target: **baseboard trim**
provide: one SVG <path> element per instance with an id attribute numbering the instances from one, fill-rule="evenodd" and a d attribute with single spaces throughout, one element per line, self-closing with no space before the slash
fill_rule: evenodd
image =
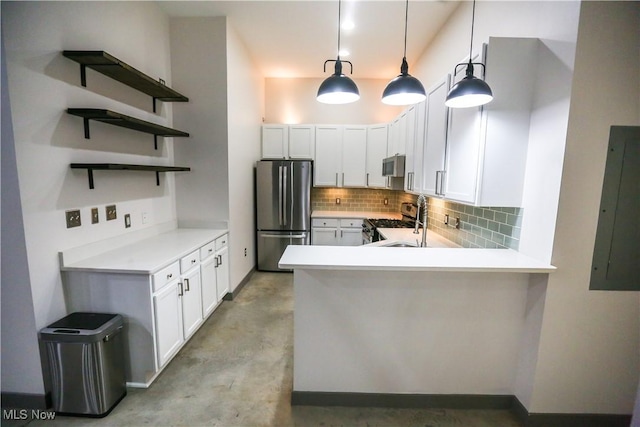
<path id="1" fill-rule="evenodd" d="M 238 296 L 238 295 L 244 287 L 250 280 L 252 275 L 256 272 L 256 268 L 254 266 L 241 281 L 236 287 L 233 292 L 230 292 L 226 294 L 223 298 L 223 300 L 230 301 L 231 301 Z"/>
<path id="2" fill-rule="evenodd" d="M 2 408 L 31 409 L 36 409 L 45 410 L 51 407 L 52 402 L 50 393 L 42 394 L 28 394 L 22 393 L 2 392 L 0 397 Z"/>
<path id="3" fill-rule="evenodd" d="M 519 421 L 526 427 L 629 427 L 631 420 L 631 415 L 606 414 L 580 414 L 530 413 L 515 395 L 450 394 L 409 394 L 375 393 L 329 392 L 292 391 L 291 400 L 291 405 L 312 406 L 382 407 L 395 408 L 414 408 L 479 409 L 495 409 L 510 410 Z"/>
<path id="4" fill-rule="evenodd" d="M 405 408 L 438 408 L 461 409 L 510 409 L 513 401 L 513 395 L 465 395 L 457 394 L 453 395 L 439 394 L 409 394 L 326 392 L 292 391 L 291 405 L 324 406 L 378 407 Z"/>
<path id="5" fill-rule="evenodd" d="M 526 427 L 629 427 L 631 420 L 631 415 L 608 414 L 559 413 L 530 413 L 519 400 L 515 395 L 513 401 L 512 412 L 521 423 Z"/>

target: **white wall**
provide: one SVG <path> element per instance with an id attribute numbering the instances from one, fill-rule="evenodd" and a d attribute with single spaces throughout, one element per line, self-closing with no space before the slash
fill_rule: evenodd
<path id="1" fill-rule="evenodd" d="M 640 368 L 640 298 L 637 292 L 588 291 L 589 281 L 610 127 L 614 125 L 640 125 L 640 2 L 593 2 L 582 2 L 562 181 L 552 261 L 559 268 L 548 280 L 536 373 L 533 379 L 533 393 L 529 410 L 535 412 L 578 412 L 628 414 L 632 412 Z"/>
<path id="2" fill-rule="evenodd" d="M 382 104 L 381 99 L 382 93 L 392 76 L 389 80 L 373 79 L 354 79 L 358 87 L 361 97 L 358 101 L 349 104 L 335 105 L 319 103 L 316 99 L 317 91 L 324 79 L 320 78 L 267 78 L 265 84 L 265 123 L 276 123 L 299 124 L 309 123 L 336 124 L 370 124 L 391 122 L 404 108 Z"/>
<path id="3" fill-rule="evenodd" d="M 178 217 L 180 226 L 189 227 L 211 227 L 229 220 L 228 119 L 227 101 L 228 97 L 227 76 L 226 20 L 223 16 L 214 18 L 170 18 L 172 62 L 172 73 L 175 82 L 181 86 L 191 99 L 189 103 L 174 107 L 174 120 L 177 128 L 188 129 L 191 136 L 184 145 L 175 147 L 176 163 L 190 164 L 192 172 L 176 178 L 176 197 Z"/>
<path id="4" fill-rule="evenodd" d="M 150 212 L 148 227 L 175 219 L 173 177 L 169 174 L 161 177 L 161 185 L 156 187 L 154 174 L 137 172 L 95 172 L 95 190 L 89 190 L 86 173 L 68 169 L 71 162 L 102 162 L 156 164 L 173 164 L 172 141 L 160 142 L 160 150 L 153 150 L 153 136 L 102 124 L 91 124 L 91 140 L 83 138 L 82 119 L 65 114 L 65 108 L 105 108 L 171 127 L 171 104 L 160 104 L 159 114 L 152 113 L 150 97 L 92 71 L 87 72 L 88 88 L 80 86 L 79 65 L 61 55 L 61 50 L 104 50 L 146 73 L 163 79 L 171 86 L 168 19 L 153 2 L 2 2 L 2 30 L 4 35 L 11 104 L 33 307 L 23 307 L 26 319 L 14 318 L 16 325 L 34 316 L 37 330 L 67 314 L 59 270 L 58 251 L 141 229 L 141 212 Z M 81 208 L 82 227 L 66 229 L 64 210 Z M 25 357 L 22 367 L 11 372 L 17 383 L 24 381 L 23 372 L 39 372 L 41 368 Z M 114 202 L 118 209 L 118 221 L 105 222 L 104 207 Z M 89 213 L 91 206 L 100 208 L 100 224 L 91 225 Z M 126 212 L 131 214 L 133 226 L 125 231 L 123 217 Z M 12 351 L 3 346 L 3 353 Z"/>
<path id="5" fill-rule="evenodd" d="M 19 188 L 9 95 L 7 90 L 2 90 L 2 123 L 1 130 L 2 134 L 1 165 L 2 178 L 1 193 L 1 280 L 2 348 L 4 349 L 1 360 L 2 390 L 26 394 L 43 394 L 43 379 L 38 369 L 22 370 L 26 366 L 38 367 L 40 362 L 37 339 L 34 333 L 36 329 L 31 290 Z M 8 83 L 7 79 L 4 43 L 2 38 L 2 57 L 0 63 L 2 70 L 1 87 L 6 88 Z"/>
<path id="6" fill-rule="evenodd" d="M 233 290 L 255 265 L 255 225 L 253 205 L 254 191 L 253 168 L 260 155 L 260 125 L 263 112 L 263 81 L 245 48 L 224 17 L 207 18 L 171 18 L 171 31 L 172 68 L 174 80 L 187 88 L 190 95 L 190 103 L 175 108 L 175 124 L 190 130 L 191 141 L 183 146 L 176 146 L 176 161 L 192 165 L 193 173 L 177 178 L 177 210 L 180 227 L 209 227 L 224 224 L 229 227 L 231 291 Z"/>
<path id="7" fill-rule="evenodd" d="M 229 226 L 231 239 L 230 249 L 231 255 L 231 283 L 234 288 L 251 270 L 256 264 L 255 250 L 256 232 L 255 212 L 253 208 L 254 192 L 254 173 L 255 163 L 260 157 L 261 119 L 264 114 L 264 79 L 253 62 L 246 48 L 238 37 L 232 26 L 227 24 L 227 52 L 228 124 L 229 202 L 230 212 Z"/>

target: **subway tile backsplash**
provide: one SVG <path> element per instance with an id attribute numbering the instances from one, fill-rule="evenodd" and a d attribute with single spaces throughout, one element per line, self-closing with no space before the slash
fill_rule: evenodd
<path id="1" fill-rule="evenodd" d="M 444 237 L 463 247 L 472 248 L 509 248 L 517 250 L 519 245 L 522 217 L 522 209 L 507 207 L 475 207 L 434 198 L 430 198 L 428 205 L 428 227 Z M 454 228 L 456 218 L 460 218 L 460 229 Z M 448 213 L 449 217 L 449 225 L 445 224 L 445 217 Z"/>
<path id="2" fill-rule="evenodd" d="M 521 208 L 493 207 L 475 207 L 435 198 L 428 198 L 428 228 L 463 247 L 472 248 L 506 248 L 518 250 L 523 211 Z M 399 212 L 401 203 L 406 202 L 416 203 L 417 196 L 400 191 L 365 189 L 331 188 L 312 188 L 312 210 L 391 212 L 395 213 Z M 456 217 L 461 219 L 460 230 L 454 227 Z M 444 224 L 445 215 L 449 215 L 449 225 Z M 340 198 L 340 204 L 336 204 L 336 198 Z M 386 198 L 388 205 L 383 204 Z"/>
<path id="3" fill-rule="evenodd" d="M 349 211 L 392 212 L 399 212 L 400 203 L 398 198 L 405 193 L 400 191 L 348 188 L 334 188 L 314 187 L 312 190 L 312 210 Z M 338 197 L 340 200 L 340 204 L 335 204 Z M 383 204 L 387 198 L 387 205 Z"/>

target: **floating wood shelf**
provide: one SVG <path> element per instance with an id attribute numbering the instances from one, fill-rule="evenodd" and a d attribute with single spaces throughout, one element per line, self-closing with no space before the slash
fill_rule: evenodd
<path id="1" fill-rule="evenodd" d="M 156 184 L 160 186 L 159 172 L 173 172 L 190 171 L 190 167 L 163 166 L 143 165 L 125 164 L 103 163 L 70 163 L 70 169 L 86 169 L 88 174 L 89 186 L 90 189 L 94 189 L 93 170 L 123 170 L 144 171 L 155 172 L 156 176 Z"/>
<path id="2" fill-rule="evenodd" d="M 153 98 L 153 111 L 156 112 L 156 99 L 165 102 L 187 102 L 188 98 L 167 86 L 161 81 L 157 81 L 104 51 L 86 51 L 64 50 L 63 55 L 68 58 L 77 62 L 81 65 L 81 82 L 82 86 L 86 87 L 86 66 L 127 85 L 148 95 Z"/>
<path id="3" fill-rule="evenodd" d="M 85 138 L 90 139 L 89 120 L 94 120 L 117 126 L 126 128 L 154 135 L 154 145 L 157 150 L 157 136 L 172 137 L 188 137 L 189 133 L 173 129 L 149 122 L 104 109 L 79 109 L 71 108 L 67 110 L 68 114 L 83 117 L 84 121 L 84 126 Z"/>

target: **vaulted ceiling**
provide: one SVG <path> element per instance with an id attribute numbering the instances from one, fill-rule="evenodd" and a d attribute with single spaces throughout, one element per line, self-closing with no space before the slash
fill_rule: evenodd
<path id="1" fill-rule="evenodd" d="M 236 31 L 265 77 L 296 77 L 301 78 L 329 76 L 333 71 L 333 64 L 327 64 L 327 71 L 323 72 L 324 60 L 336 58 L 338 42 L 338 1 L 320 0 L 270 1 L 219 1 L 158 1 L 160 7 L 173 17 L 202 17 L 227 16 L 230 24 Z M 353 63 L 353 78 L 375 78 L 390 79 L 399 73 L 404 47 L 405 0 L 343 0 L 341 7 L 341 22 L 353 21 L 354 29 L 341 29 L 341 49 L 349 49 L 350 55 L 340 57 Z M 458 0 L 410 0 L 408 9 L 407 59 L 410 67 L 415 62 L 460 3 Z"/>

